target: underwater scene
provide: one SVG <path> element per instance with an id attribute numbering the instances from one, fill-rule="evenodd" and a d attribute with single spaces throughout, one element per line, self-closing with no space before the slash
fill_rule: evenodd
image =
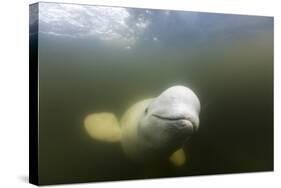
<path id="1" fill-rule="evenodd" d="M 38 168 L 40 184 L 52 184 L 139 179 L 266 171 L 273 171 L 273 29 L 274 21 L 272 17 L 180 11 L 53 3 L 38 3 L 38 15 L 30 13 L 30 24 L 39 30 L 29 34 L 31 38 L 38 39 L 39 103 L 39 161 Z"/>

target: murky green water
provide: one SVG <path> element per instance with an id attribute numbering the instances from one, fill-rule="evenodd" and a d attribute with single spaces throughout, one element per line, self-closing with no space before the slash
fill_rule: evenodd
<path id="1" fill-rule="evenodd" d="M 141 178 L 229 173 L 273 170 L 273 18 L 263 17 L 200 13 L 135 9 L 124 9 L 130 15 L 124 19 L 128 27 L 119 29 L 115 22 L 123 22 L 112 18 L 108 27 L 103 30 L 111 29 L 122 37 L 104 40 L 103 36 L 82 33 L 83 37 L 69 37 L 62 34 L 74 34 L 86 27 L 79 28 L 61 23 L 66 19 L 60 19 L 55 23 L 39 18 L 39 130 L 39 179 L 44 184 L 96 181 Z M 83 127 L 83 120 L 89 113 L 105 111 L 114 112 L 119 118 L 131 104 L 140 100 L 156 96 L 168 87 L 180 84 L 192 88 L 200 99 L 202 107 L 199 132 L 185 145 L 188 160 L 185 166 L 177 168 L 167 163 L 152 169 L 134 163 L 125 157 L 119 144 L 102 143 L 89 138 Z M 84 19 L 109 19 L 104 12 L 101 17 L 90 17 L 87 13 L 79 21 L 84 24 Z M 140 31 L 135 25 L 140 20 L 148 24 Z M 68 19 L 74 19 L 71 13 Z M 91 12 L 97 15 L 101 12 Z"/>

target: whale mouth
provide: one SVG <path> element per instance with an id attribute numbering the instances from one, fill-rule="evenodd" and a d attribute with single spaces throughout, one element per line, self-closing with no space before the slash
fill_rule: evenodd
<path id="1" fill-rule="evenodd" d="M 155 114 L 152 114 L 152 116 L 153 116 L 160 119 L 165 120 L 175 121 L 182 120 L 187 120 L 191 122 L 190 118 L 189 118 L 182 116 L 168 117 Z"/>
<path id="2" fill-rule="evenodd" d="M 186 116 L 164 116 L 156 114 L 152 114 L 152 116 L 158 119 L 165 121 L 178 122 L 179 127 L 192 127 L 192 129 L 195 129 L 195 125 L 191 118 Z"/>

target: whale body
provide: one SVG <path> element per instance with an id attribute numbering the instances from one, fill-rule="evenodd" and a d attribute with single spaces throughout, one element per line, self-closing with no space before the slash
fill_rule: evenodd
<path id="1" fill-rule="evenodd" d="M 152 162 L 164 159 L 169 159 L 174 165 L 179 166 L 183 165 L 185 162 L 185 154 L 182 148 L 186 142 L 190 139 L 193 134 L 198 131 L 199 125 L 200 102 L 196 94 L 190 89 L 184 86 L 174 86 L 167 89 L 157 97 L 143 100 L 136 103 L 129 107 L 119 121 L 113 113 L 108 112 L 94 113 L 87 116 L 84 122 L 84 126 L 88 134 L 93 138 L 100 141 L 109 142 L 120 142 L 125 153 L 130 159 L 139 162 Z"/>

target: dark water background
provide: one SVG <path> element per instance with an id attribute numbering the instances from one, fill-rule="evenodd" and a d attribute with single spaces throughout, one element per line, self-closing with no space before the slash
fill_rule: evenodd
<path id="1" fill-rule="evenodd" d="M 273 170 L 273 18 L 267 17 L 246 16 L 183 12 L 172 11 L 169 19 L 163 20 L 162 11 L 154 10 L 151 18 L 151 24 L 136 44 L 129 50 L 119 47 L 111 47 L 92 37 L 76 38 L 62 37 L 39 33 L 39 102 L 40 106 L 39 119 L 39 181 L 44 184 L 97 181 L 142 178 L 197 175 L 261 171 Z M 185 146 L 188 161 L 184 167 L 176 168 L 167 163 L 152 169 L 130 162 L 123 153 L 120 145 L 97 142 L 89 137 L 83 128 L 83 120 L 89 113 L 106 111 L 115 113 L 119 118 L 131 104 L 143 99 L 157 96 L 168 87 L 180 84 L 192 88 L 201 101 L 200 127 L 198 132 Z M 181 24 L 193 14 L 199 15 L 197 19 L 191 23 L 197 27 Z M 157 35 L 159 42 L 148 40 L 144 37 Z M 130 9 L 131 13 L 140 14 L 145 10 L 139 9 Z"/>

